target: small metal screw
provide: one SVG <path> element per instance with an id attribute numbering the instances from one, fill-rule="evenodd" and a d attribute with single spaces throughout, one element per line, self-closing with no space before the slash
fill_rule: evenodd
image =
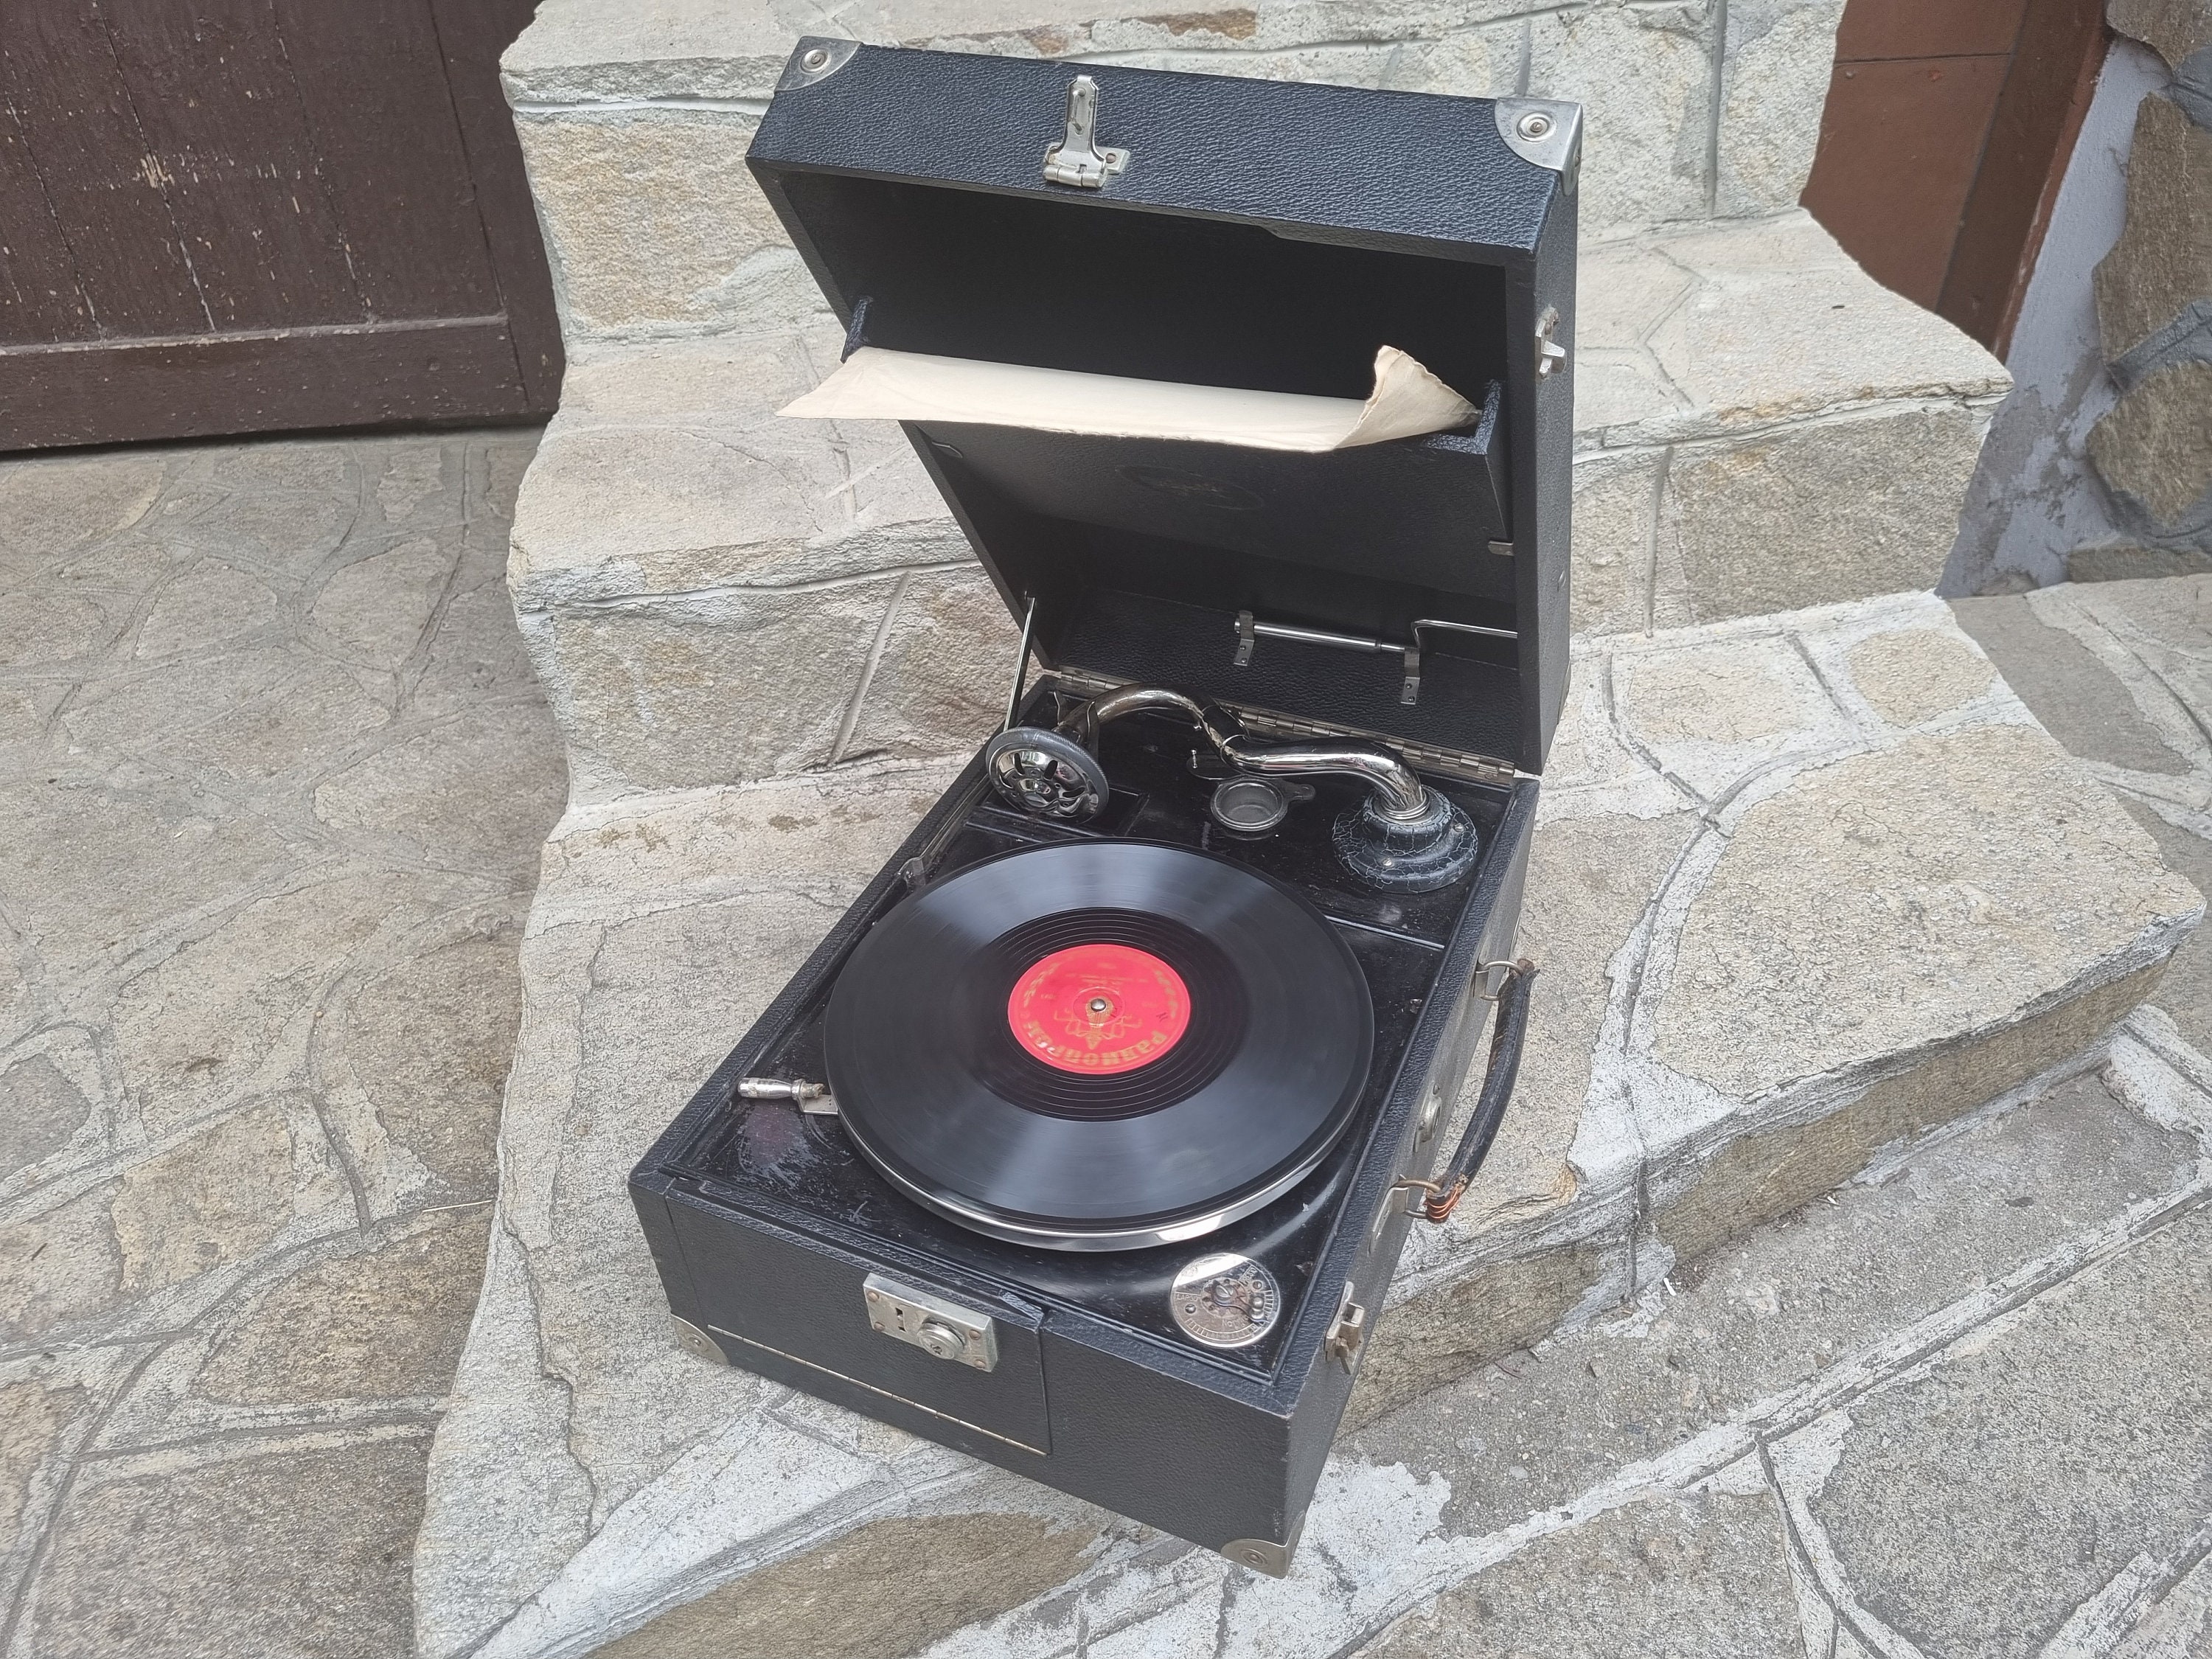
<path id="1" fill-rule="evenodd" d="M 802 59 L 802 67 L 809 72 L 818 72 L 829 64 L 830 54 L 827 49 L 817 46 L 806 52 Z"/>
<path id="2" fill-rule="evenodd" d="M 1520 118 L 1516 125 L 1516 131 L 1522 137 L 1531 141 L 1542 139 L 1553 130 L 1553 121 L 1549 115 L 1541 112 L 1529 112 Z"/>

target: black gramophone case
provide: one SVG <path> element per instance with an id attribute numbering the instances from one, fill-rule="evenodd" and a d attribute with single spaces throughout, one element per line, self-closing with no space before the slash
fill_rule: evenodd
<path id="1" fill-rule="evenodd" d="M 1406 350 L 1483 411 L 1460 430 L 1318 454 L 926 422 L 906 428 L 1013 616 L 1029 618 L 1037 670 L 1023 718 L 1048 724 L 1075 698 L 1131 681 L 1176 685 L 1231 708 L 1267 737 L 1356 736 L 1385 743 L 1474 816 L 1485 842 L 1479 866 L 1452 890 L 1362 919 L 1356 897 L 1329 915 L 1359 940 L 1419 934 L 1417 995 L 1385 985 L 1370 1101 L 1328 1164 L 1266 1211 L 1188 1248 L 1073 1255 L 984 1238 L 908 1201 L 839 1143 L 837 1121 L 737 1093 L 742 1077 L 821 1075 L 821 1006 L 856 943 L 908 892 L 915 857 L 1019 842 L 1023 830 L 994 821 L 973 763 L 638 1166 L 630 1186 L 684 1344 L 704 1357 L 745 1366 L 1279 1574 L 1289 1556 L 1409 1226 L 1406 1188 L 1445 1151 L 1433 1103 L 1455 1099 L 1492 1010 L 1479 966 L 1511 957 L 1538 782 L 1566 685 L 1577 108 L 1547 100 L 1463 99 L 809 41 L 800 41 L 750 149 L 750 168 L 858 346 L 1146 379 L 1364 398 L 1380 346 Z M 1224 1354 L 1182 1340 L 1146 1299 L 1180 1255 L 1272 1249 L 1283 1306 L 1267 1342 Z M 872 1275 L 991 1325 L 992 1366 L 950 1363 L 872 1326 L 861 1300 Z M 1132 833 L 1174 841 L 1182 823 L 1171 781 Z M 1096 131 L 1070 99 L 1081 75 Z"/>

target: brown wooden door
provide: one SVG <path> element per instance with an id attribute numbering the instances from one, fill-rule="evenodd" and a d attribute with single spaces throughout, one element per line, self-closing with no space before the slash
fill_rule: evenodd
<path id="1" fill-rule="evenodd" d="M 1804 204 L 1876 280 L 1947 318 L 2002 356 L 2103 54 L 2102 0 L 1848 0 L 1838 33 L 1836 63 Z"/>
<path id="2" fill-rule="evenodd" d="M 562 365 L 550 285 L 495 60 L 528 19 L 536 0 L 0 0 L 0 449 L 370 424 L 541 418 L 556 406 Z"/>

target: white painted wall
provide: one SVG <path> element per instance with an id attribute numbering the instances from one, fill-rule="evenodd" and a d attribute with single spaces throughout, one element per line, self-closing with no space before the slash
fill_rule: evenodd
<path id="1" fill-rule="evenodd" d="M 2099 343 L 2091 274 L 2118 241 L 2124 225 L 2126 167 L 2139 102 L 2147 94 L 2165 89 L 2172 76 L 2157 52 L 2121 37 L 2113 41 L 2063 179 L 2025 298 L 2007 361 L 2015 386 L 1996 416 L 1969 494 L 1941 591 L 1948 594 L 2020 590 L 2066 580 L 2066 556 L 2076 549 L 2123 539 L 2086 452 L 2087 435 L 2118 396 Z"/>

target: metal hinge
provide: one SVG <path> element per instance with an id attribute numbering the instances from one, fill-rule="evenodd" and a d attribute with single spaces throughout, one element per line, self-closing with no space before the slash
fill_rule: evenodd
<path id="1" fill-rule="evenodd" d="M 1568 349 L 1553 337 L 1561 319 L 1557 307 L 1547 307 L 1538 321 L 1535 331 L 1538 351 L 1536 374 L 1539 380 L 1548 378 L 1567 361 Z"/>
<path id="2" fill-rule="evenodd" d="M 1088 75 L 1078 75 L 1072 82 L 1067 95 L 1064 137 L 1045 152 L 1042 173 L 1046 181 L 1086 189 L 1098 189 L 1107 179 L 1125 171 L 1132 157 L 1126 149 L 1097 146 L 1095 140 L 1097 100 L 1097 82 Z"/>
<path id="3" fill-rule="evenodd" d="M 1493 960 L 1478 963 L 1472 975 L 1472 986 L 1475 995 L 1483 1000 L 1496 1002 L 1510 981 L 1520 974 L 1529 969 L 1530 964 L 1520 960 Z"/>
<path id="4" fill-rule="evenodd" d="M 1347 1285 L 1338 1313 L 1325 1336 L 1325 1350 L 1328 1357 L 1342 1364 L 1348 1371 L 1355 1369 L 1366 1333 L 1366 1310 L 1352 1300 L 1356 1287 Z"/>

